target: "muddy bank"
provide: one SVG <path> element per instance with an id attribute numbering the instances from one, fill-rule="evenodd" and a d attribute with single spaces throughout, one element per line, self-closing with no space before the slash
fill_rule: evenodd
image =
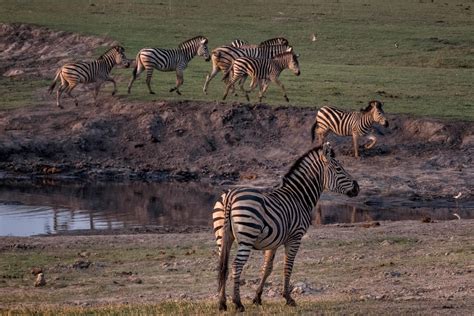
<path id="1" fill-rule="evenodd" d="M 3 178 L 32 177 L 94 179 L 121 181 L 131 179 L 158 181 L 167 180 L 246 184 L 271 186 L 279 183 L 279 179 L 297 158 L 312 146 L 310 132 L 315 113 L 314 109 L 289 107 L 272 107 L 265 105 L 230 104 L 180 101 L 172 102 L 127 103 L 119 99 L 103 96 L 98 107 L 88 104 L 79 107 L 69 106 L 63 111 L 51 106 L 44 106 L 0 112 L 0 168 Z M 352 158 L 351 138 L 329 137 L 339 158 L 361 185 L 361 196 L 352 201 L 383 206 L 384 201 L 391 199 L 417 202 L 435 201 L 454 201 L 453 197 L 462 191 L 461 199 L 469 203 L 473 203 L 474 153 L 474 124 L 470 122 L 453 122 L 389 115 L 390 128 L 379 127 L 378 144 L 370 150 L 362 150 L 362 160 Z"/>

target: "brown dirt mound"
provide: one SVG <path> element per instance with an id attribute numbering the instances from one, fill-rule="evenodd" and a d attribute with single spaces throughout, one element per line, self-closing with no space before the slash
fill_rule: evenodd
<path id="1" fill-rule="evenodd" d="M 110 39 L 91 36 L 86 36 L 68 32 L 60 31 L 55 31 L 47 28 L 24 24 L 0 24 L 0 74 L 7 77 L 16 76 L 41 77 L 52 78 L 57 68 L 65 63 L 77 60 L 91 58 L 95 50 L 101 46 L 111 46 L 117 43 Z"/>

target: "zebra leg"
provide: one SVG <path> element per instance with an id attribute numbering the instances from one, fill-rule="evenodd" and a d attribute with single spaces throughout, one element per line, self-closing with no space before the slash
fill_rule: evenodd
<path id="1" fill-rule="evenodd" d="M 66 90 L 67 95 L 73 99 L 74 99 L 75 105 L 76 106 L 78 106 L 78 101 L 76 97 L 72 95 L 72 91 L 76 86 L 78 84 L 71 84 L 73 85 L 69 85 Z"/>
<path id="2" fill-rule="evenodd" d="M 177 68 L 176 73 L 177 77 L 176 81 L 176 85 L 175 87 L 170 89 L 169 92 L 177 91 L 175 92 L 179 95 L 181 95 L 181 91 L 180 93 L 179 88 L 183 83 L 184 82 L 183 71 L 179 69 L 179 71 Z"/>
<path id="3" fill-rule="evenodd" d="M 358 135 L 355 133 L 353 133 L 352 136 L 353 140 L 354 154 L 356 158 L 359 158 L 358 145 Z"/>
<path id="4" fill-rule="evenodd" d="M 146 83 L 149 90 L 149 93 L 152 94 L 156 94 L 152 91 L 151 86 L 151 79 L 153 71 L 153 68 L 149 68 L 145 70 L 147 71 L 146 75 Z"/>
<path id="5" fill-rule="evenodd" d="M 274 81 L 283 91 L 285 100 L 287 101 L 285 102 L 289 102 L 289 98 L 287 96 L 286 91 L 284 86 L 278 78 L 275 78 Z"/>
<path id="6" fill-rule="evenodd" d="M 62 109 L 64 108 L 60 103 L 59 101 L 61 96 L 63 92 L 67 87 L 68 86 L 64 85 L 61 84 L 58 89 L 57 92 L 57 106 Z"/>
<path id="7" fill-rule="evenodd" d="M 371 142 L 371 143 L 366 144 L 365 147 L 367 149 L 369 149 L 373 147 L 376 143 L 377 142 L 377 138 L 373 135 L 369 135 L 368 137 Z"/>
<path id="8" fill-rule="evenodd" d="M 116 83 L 114 79 L 109 77 L 105 80 L 111 82 L 112 82 L 114 86 L 114 91 L 113 89 L 112 96 L 114 96 L 116 94 L 117 90 Z"/>
<path id="9" fill-rule="evenodd" d="M 291 296 L 290 279 L 292 272 L 294 261 L 300 245 L 301 237 L 297 237 L 299 238 L 293 240 L 288 244 L 285 245 L 285 251 L 284 274 L 284 284 L 283 295 L 286 300 L 286 304 L 290 306 L 296 306 L 296 302 Z"/>
<path id="10" fill-rule="evenodd" d="M 211 73 L 206 75 L 206 80 L 203 87 L 203 91 L 207 96 L 207 90 L 209 83 L 217 74 L 220 70 L 217 66 L 214 65 L 214 61 L 213 64 L 213 68 Z"/>
<path id="11" fill-rule="evenodd" d="M 260 85 L 259 102 L 262 102 L 263 97 L 269 86 L 269 83 L 266 81 L 265 81 Z"/>
<path id="12" fill-rule="evenodd" d="M 276 249 L 265 250 L 265 258 L 264 265 L 262 269 L 262 276 L 258 287 L 256 291 L 256 295 L 253 300 L 253 303 L 257 305 L 262 305 L 262 301 L 261 298 L 263 292 L 263 288 L 266 281 L 266 280 L 271 273 L 273 269 L 273 263 L 276 251 Z"/>
<path id="13" fill-rule="evenodd" d="M 240 278 L 243 268 L 249 257 L 252 248 L 251 244 L 246 242 L 245 244 L 239 243 L 236 257 L 233 263 L 232 268 L 233 278 L 234 282 L 233 301 L 235 305 L 238 312 L 244 312 L 245 308 L 241 302 L 240 293 Z"/>

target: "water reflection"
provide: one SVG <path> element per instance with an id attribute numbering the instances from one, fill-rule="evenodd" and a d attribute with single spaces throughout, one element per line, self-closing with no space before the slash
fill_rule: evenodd
<path id="1" fill-rule="evenodd" d="M 33 182 L 0 182 L 0 235 L 28 236 L 38 234 L 54 234 L 59 232 L 75 230 L 96 230 L 155 225 L 173 227 L 196 226 L 211 227 L 211 210 L 222 188 L 196 183 L 145 183 L 141 182 L 123 183 L 66 183 L 48 182 L 34 183 Z M 362 208 L 349 205 L 337 204 L 337 200 L 329 194 L 324 194 L 313 215 L 313 224 L 348 223 L 383 220 L 400 220 L 409 219 L 418 220 L 425 216 L 438 220 L 454 219 L 453 212 L 457 212 L 462 218 L 473 218 L 471 202 L 464 208 L 455 208 L 447 204 L 435 209 L 428 206 L 416 205 L 407 200 L 397 201 L 371 201 Z"/>

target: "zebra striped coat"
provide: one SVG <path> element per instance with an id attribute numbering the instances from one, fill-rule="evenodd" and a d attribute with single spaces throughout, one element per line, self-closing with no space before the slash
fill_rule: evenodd
<path id="1" fill-rule="evenodd" d="M 268 59 L 284 52 L 288 52 L 292 50 L 291 46 L 283 45 L 271 45 L 269 46 L 245 46 L 241 47 L 223 46 L 214 49 L 211 54 L 212 66 L 213 67 L 211 73 L 207 75 L 203 89 L 203 93 L 207 94 L 207 89 L 210 82 L 221 70 L 225 73 L 229 68 L 234 60 L 240 57 L 250 57 Z"/>
<path id="2" fill-rule="evenodd" d="M 377 123 L 387 128 L 389 124 L 384 114 L 383 108 L 383 103 L 376 100 L 374 100 L 369 102 L 368 106 L 360 111 L 349 112 L 328 106 L 323 106 L 317 113 L 315 122 L 312 127 L 312 140 L 315 141 L 315 134 L 318 134 L 319 144 L 324 142 L 325 138 L 330 131 L 340 136 L 352 136 L 354 149 L 355 157 L 359 157 L 358 148 L 358 138 L 370 133 L 369 138 L 372 142 L 364 147 L 371 148 L 376 144 L 376 137 L 371 133 L 373 124 Z"/>
<path id="3" fill-rule="evenodd" d="M 259 44 L 256 46 L 263 46 L 282 45 L 287 45 L 288 47 L 289 43 L 288 40 L 282 37 L 275 37 L 277 38 L 273 38 L 263 41 Z M 231 46 L 235 47 L 252 46 L 250 45 L 249 45 L 248 41 L 237 39 L 236 39 L 231 42 Z"/>
<path id="4" fill-rule="evenodd" d="M 182 43 L 175 49 L 149 48 L 145 48 L 139 51 L 136 58 L 136 65 L 133 71 L 131 79 L 128 86 L 128 93 L 130 93 L 132 85 L 140 73 L 146 70 L 146 83 L 150 94 L 154 94 L 151 88 L 151 79 L 154 69 L 166 72 L 171 71 L 176 71 L 176 86 L 168 90 L 171 92 L 175 91 L 180 95 L 179 87 L 183 84 L 184 80 L 183 73 L 189 63 L 196 55 L 204 57 L 207 62 L 210 58 L 207 43 L 208 43 L 208 39 L 202 36 L 197 36 Z"/>
<path id="5" fill-rule="evenodd" d="M 286 52 L 275 56 L 271 59 L 266 59 L 247 57 L 241 57 L 234 60 L 231 67 L 227 71 L 224 76 L 223 81 L 230 76 L 223 99 L 225 100 L 230 89 L 234 87 L 235 83 L 239 82 L 240 88 L 245 94 L 248 102 L 249 100 L 248 93 L 252 91 L 258 84 L 260 88 L 259 99 L 260 103 L 269 85 L 269 82 L 275 82 L 282 90 L 286 101 L 289 102 L 284 85 L 279 81 L 279 76 L 284 69 L 290 69 L 298 76 L 300 75 L 300 71 L 298 59 L 298 55 L 294 54 L 292 50 L 290 52 Z M 250 91 L 245 91 L 243 86 L 245 79 L 248 75 L 251 77 Z"/>
<path id="6" fill-rule="evenodd" d="M 54 79 L 48 90 L 52 93 L 57 82 L 60 78 L 61 84 L 57 91 L 57 106 L 61 108 L 60 102 L 60 98 L 63 92 L 66 92 L 74 100 L 77 107 L 78 101 L 71 93 L 74 88 L 80 83 L 84 84 L 91 83 L 96 83 L 94 98 L 96 98 L 101 86 L 106 81 L 111 81 L 114 85 L 113 95 L 117 92 L 115 80 L 109 76 L 109 75 L 113 67 L 118 64 L 124 64 L 127 68 L 129 65 L 128 61 L 124 53 L 125 49 L 121 46 L 115 46 L 107 51 L 96 60 L 92 61 L 72 63 L 66 64 L 59 69 L 58 70 Z"/>
<path id="7" fill-rule="evenodd" d="M 264 283 L 272 270 L 274 256 L 278 247 L 285 246 L 285 260 L 284 289 L 283 294 L 288 305 L 296 305 L 290 294 L 290 278 L 295 257 L 300 245 L 301 239 L 306 232 L 311 222 L 311 213 L 324 189 L 356 197 L 359 191 L 358 185 L 336 160 L 332 149 L 328 143 L 320 147 L 313 148 L 297 160 L 283 179 L 281 186 L 273 190 L 264 191 L 254 188 L 236 188 L 224 193 L 214 207 L 213 216 L 213 223 L 216 240 L 219 250 L 219 289 L 220 295 L 219 310 L 227 310 L 225 288 L 228 271 L 228 262 L 233 241 L 237 241 L 238 247 L 237 254 L 232 266 L 234 286 L 233 300 L 238 311 L 244 311 L 239 295 L 240 275 L 252 249 L 265 250 L 265 260 L 262 277 L 253 302 L 261 305 L 261 297 Z"/>

